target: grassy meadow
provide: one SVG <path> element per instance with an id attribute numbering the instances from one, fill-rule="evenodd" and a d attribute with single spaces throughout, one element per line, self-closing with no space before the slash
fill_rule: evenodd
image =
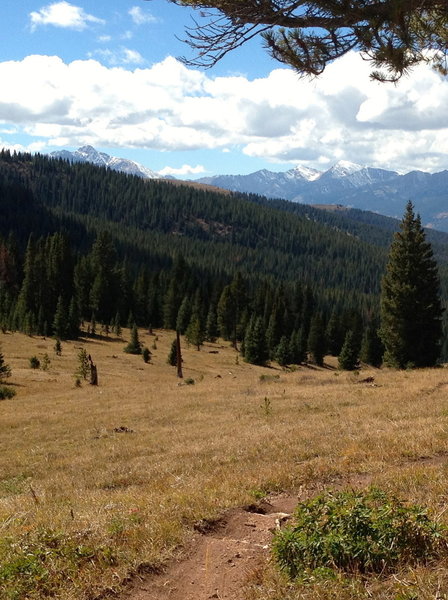
<path id="1" fill-rule="evenodd" d="M 140 341 L 152 351 L 151 364 L 145 364 L 141 357 L 123 353 L 130 331 L 124 330 L 122 339 L 100 337 L 62 343 L 62 355 L 54 354 L 54 340 L 17 334 L 0 334 L 0 348 L 13 373 L 5 383 L 16 391 L 16 397 L 0 401 L 0 598 L 7 600 L 35 600 L 52 596 L 62 600 L 85 600 L 119 586 L 128 574 L 165 562 L 191 534 L 196 520 L 218 517 L 226 508 L 247 504 L 271 492 L 286 491 L 306 499 L 325 489 L 377 485 L 409 501 L 425 505 L 437 522 L 448 523 L 448 372 L 445 368 L 411 371 L 361 369 L 360 374 L 337 371 L 335 358 L 324 368 L 302 366 L 290 371 L 246 364 L 227 343 L 205 344 L 200 351 L 183 345 L 184 379 L 166 361 L 174 334 L 168 331 L 140 332 Z M 448 561 L 407 570 L 386 578 L 302 582 L 292 585 L 269 564 L 251 575 L 246 594 L 249 600 L 385 598 L 391 600 L 448 598 Z M 78 352 L 84 347 L 98 367 L 99 386 L 75 385 Z M 51 359 L 47 370 L 30 368 L 29 358 L 35 355 L 41 360 L 46 352 Z"/>

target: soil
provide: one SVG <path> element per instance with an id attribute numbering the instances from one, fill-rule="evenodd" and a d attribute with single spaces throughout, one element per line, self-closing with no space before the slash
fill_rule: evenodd
<path id="1" fill-rule="evenodd" d="M 223 518 L 215 523 L 199 522 L 196 527 L 197 534 L 193 538 L 188 548 L 184 549 L 180 558 L 168 564 L 162 572 L 142 576 L 140 580 L 134 579 L 131 585 L 122 596 L 122 600 L 242 600 L 242 590 L 249 576 L 269 554 L 273 532 L 286 521 L 298 502 L 297 496 L 279 495 L 268 499 L 259 504 L 229 511 Z"/>

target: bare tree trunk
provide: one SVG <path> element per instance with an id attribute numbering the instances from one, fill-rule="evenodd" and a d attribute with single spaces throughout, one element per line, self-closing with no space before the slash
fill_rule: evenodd
<path id="1" fill-rule="evenodd" d="M 97 386 L 98 384 L 98 379 L 97 368 L 92 359 L 90 355 L 89 354 L 90 370 L 90 385 L 94 385 Z"/>
<path id="2" fill-rule="evenodd" d="M 180 335 L 179 331 L 176 331 L 176 344 L 177 370 L 177 374 L 178 378 L 183 378 L 182 367 L 182 359 L 181 352 L 180 339 Z"/>

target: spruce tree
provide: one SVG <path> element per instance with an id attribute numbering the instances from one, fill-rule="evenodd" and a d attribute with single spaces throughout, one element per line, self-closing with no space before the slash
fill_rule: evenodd
<path id="1" fill-rule="evenodd" d="M 189 344 L 195 345 L 198 351 L 200 350 L 200 346 L 203 344 L 205 337 L 204 331 L 203 331 L 199 317 L 197 315 L 193 315 L 189 323 L 185 333 L 185 336 Z"/>
<path id="2" fill-rule="evenodd" d="M 136 324 L 134 324 L 131 330 L 131 339 L 127 346 L 124 348 L 124 352 L 131 354 L 135 354 L 137 355 L 142 353 L 141 343 L 140 343 L 138 335 L 138 330 Z"/>
<path id="3" fill-rule="evenodd" d="M 208 312 L 206 320 L 205 331 L 205 337 L 206 341 L 213 343 L 215 342 L 219 336 L 219 331 L 217 321 L 217 316 L 216 311 L 214 305 L 211 305 Z"/>
<path id="4" fill-rule="evenodd" d="M 337 312 L 333 310 L 327 326 L 326 334 L 327 338 L 329 354 L 333 356 L 339 356 L 342 346 L 344 342 L 344 334 L 340 318 Z"/>
<path id="5" fill-rule="evenodd" d="M 59 296 L 55 313 L 52 327 L 54 336 L 59 339 L 63 340 L 67 338 L 67 334 L 70 333 L 69 329 L 69 323 L 67 311 L 63 298 Z"/>
<path id="6" fill-rule="evenodd" d="M 290 361 L 291 357 L 290 346 L 287 336 L 282 336 L 278 345 L 276 349 L 275 356 L 277 361 L 279 365 L 283 367 L 287 365 Z"/>
<path id="7" fill-rule="evenodd" d="M 339 368 L 344 370 L 353 371 L 359 367 L 359 347 L 358 336 L 351 330 L 349 330 L 346 335 L 338 360 Z"/>
<path id="8" fill-rule="evenodd" d="M 0 350 L 0 382 L 1 382 L 5 379 L 11 376 L 11 368 L 5 363 L 4 359 L 4 355 L 3 355 Z"/>
<path id="9" fill-rule="evenodd" d="M 176 329 L 182 334 L 184 334 L 187 328 L 191 318 L 192 312 L 191 303 L 191 299 L 189 296 L 185 296 L 182 302 L 177 315 L 176 324 Z"/>
<path id="10" fill-rule="evenodd" d="M 308 339 L 308 349 L 315 363 L 319 366 L 323 366 L 327 344 L 324 326 L 321 317 L 318 315 L 314 315 L 311 321 Z"/>
<path id="11" fill-rule="evenodd" d="M 260 365 L 265 365 L 269 357 L 268 354 L 268 349 L 263 324 L 262 318 L 253 316 L 252 317 L 247 327 L 244 342 L 244 354 L 245 360 L 249 363 Z"/>
<path id="12" fill-rule="evenodd" d="M 177 364 L 177 340 L 175 339 L 171 342 L 170 351 L 167 360 L 168 364 L 172 366 L 176 366 Z"/>
<path id="13" fill-rule="evenodd" d="M 389 365 L 398 368 L 434 366 L 439 356 L 442 327 L 441 319 L 443 310 L 440 299 L 438 270 L 430 245 L 426 240 L 419 215 L 415 216 L 413 205 L 409 201 L 399 231 L 395 234 L 390 250 L 386 272 L 382 280 L 381 303 L 381 321 L 380 336 L 385 347 L 384 362 Z"/>
<path id="14" fill-rule="evenodd" d="M 361 361 L 369 365 L 376 367 L 380 367 L 382 363 L 382 359 L 384 351 L 384 347 L 378 334 L 378 323 L 372 322 L 367 325 L 364 331 L 361 347 L 360 356 Z"/>

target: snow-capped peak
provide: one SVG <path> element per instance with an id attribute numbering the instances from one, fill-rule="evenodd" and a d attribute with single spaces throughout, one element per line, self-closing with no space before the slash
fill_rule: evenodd
<path id="1" fill-rule="evenodd" d="M 89 145 L 85 145 L 72 152 L 66 151 L 52 152 L 51 155 L 56 158 L 62 158 L 71 162 L 87 162 L 99 166 L 105 167 L 109 169 L 126 173 L 132 175 L 136 175 L 148 179 L 161 178 L 158 174 L 142 165 L 130 160 L 111 156 L 105 153 L 97 151 L 95 148 Z"/>
<path id="2" fill-rule="evenodd" d="M 322 172 L 312 168 L 307 167 L 299 165 L 293 169 L 288 172 L 292 177 L 297 178 L 303 179 L 307 181 L 313 181 L 317 179 L 321 176 Z"/>
<path id="3" fill-rule="evenodd" d="M 365 169 L 365 167 L 361 165 L 344 160 L 340 160 L 332 167 L 326 172 L 333 177 L 337 178 L 344 177 Z"/>
<path id="4" fill-rule="evenodd" d="M 103 166 L 108 166 L 108 160 L 110 157 L 106 154 L 98 152 L 96 149 L 89 145 L 86 145 L 79 148 L 73 153 L 78 156 L 83 160 L 94 164 L 100 166 L 105 165 Z"/>

